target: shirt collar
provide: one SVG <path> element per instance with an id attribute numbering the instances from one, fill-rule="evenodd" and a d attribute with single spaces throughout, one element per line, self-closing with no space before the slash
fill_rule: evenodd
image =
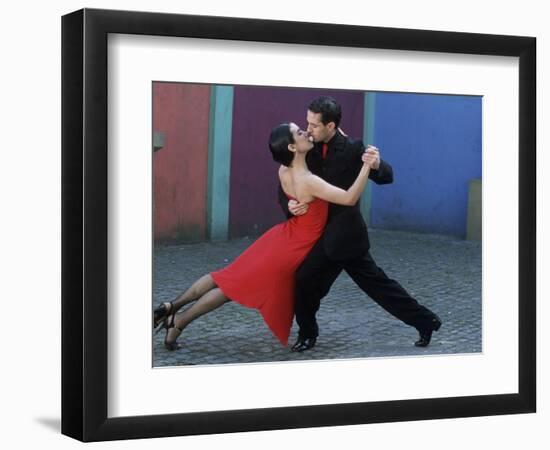
<path id="1" fill-rule="evenodd" d="M 340 131 L 337 130 L 334 136 L 329 140 L 328 144 L 328 148 L 334 150 L 339 151 L 343 150 L 346 138 L 342 135 Z M 319 148 L 322 148 L 323 144 L 324 143 L 320 143 Z"/>

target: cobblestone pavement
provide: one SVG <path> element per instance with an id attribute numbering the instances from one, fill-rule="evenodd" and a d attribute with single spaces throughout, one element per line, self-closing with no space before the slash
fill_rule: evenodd
<path id="1" fill-rule="evenodd" d="M 337 279 L 330 292 L 323 300 L 317 317 L 321 333 L 314 349 L 298 354 L 282 346 L 269 330 L 258 312 L 231 302 L 191 323 L 184 331 L 178 340 L 182 348 L 172 353 L 163 348 L 164 331 L 153 337 L 153 366 L 193 365 L 326 359 L 341 359 L 392 356 L 481 352 L 481 243 L 461 240 L 445 236 L 381 230 L 369 230 L 372 257 L 388 276 L 396 280 L 418 301 L 438 314 L 443 322 L 441 329 L 433 335 L 431 345 L 425 348 L 414 347 L 413 343 L 418 337 L 417 331 L 391 316 L 362 292 L 344 271 Z M 226 265 L 251 244 L 252 239 L 244 238 L 226 242 L 156 246 L 154 256 L 154 273 L 153 306 L 163 301 L 170 301 L 201 276 Z M 294 323 L 288 345 L 293 345 L 297 335 L 297 327 Z"/>

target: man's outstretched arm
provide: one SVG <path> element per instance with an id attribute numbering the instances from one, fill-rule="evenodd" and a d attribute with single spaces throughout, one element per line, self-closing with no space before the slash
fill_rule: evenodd
<path id="1" fill-rule="evenodd" d="M 390 164 L 384 161 L 385 160 L 380 160 L 380 164 L 378 169 L 372 169 L 368 177 L 377 184 L 389 184 L 393 182 L 393 170 Z"/>
<path id="2" fill-rule="evenodd" d="M 393 182 L 393 170 L 390 164 L 380 158 L 380 153 L 377 147 L 370 145 L 366 149 L 362 142 L 358 141 L 359 146 L 358 149 L 358 156 L 362 157 L 364 153 L 369 155 L 374 161 L 373 165 L 371 165 L 371 170 L 368 177 L 377 184 L 388 184 Z"/>

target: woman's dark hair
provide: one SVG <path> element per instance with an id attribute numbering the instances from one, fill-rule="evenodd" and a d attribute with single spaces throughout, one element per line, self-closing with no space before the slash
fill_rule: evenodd
<path id="1" fill-rule="evenodd" d="M 291 131 L 288 123 L 283 123 L 273 128 L 270 135 L 269 141 L 269 145 L 272 156 L 275 161 L 288 167 L 291 163 L 295 154 L 288 149 L 289 144 L 294 144 L 294 137 Z"/>
<path id="2" fill-rule="evenodd" d="M 329 122 L 334 122 L 337 129 L 339 127 L 342 115 L 341 106 L 331 97 L 326 96 L 322 96 L 312 101 L 308 108 L 308 109 L 314 113 L 321 113 L 321 122 L 326 126 Z"/>

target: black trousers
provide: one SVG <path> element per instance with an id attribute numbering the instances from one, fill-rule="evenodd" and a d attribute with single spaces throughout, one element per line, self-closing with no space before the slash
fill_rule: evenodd
<path id="1" fill-rule="evenodd" d="M 388 312 L 403 322 L 420 330 L 428 328 L 435 314 L 411 297 L 399 283 L 389 278 L 376 264 L 369 252 L 360 257 L 339 261 L 332 260 L 326 255 L 321 238 L 313 248 L 299 268 L 296 274 L 295 308 L 296 320 L 299 327 L 299 336 L 303 338 L 317 337 L 319 333 L 316 316 L 322 298 L 329 292 L 330 288 L 342 270 L 346 271 L 356 284 L 371 298 Z"/>

